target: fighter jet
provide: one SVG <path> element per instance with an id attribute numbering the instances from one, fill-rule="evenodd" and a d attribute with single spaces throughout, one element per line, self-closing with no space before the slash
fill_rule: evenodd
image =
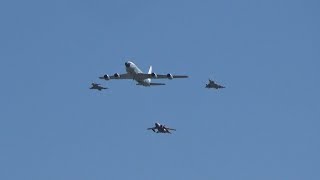
<path id="1" fill-rule="evenodd" d="M 93 86 L 89 89 L 95 89 L 100 91 L 104 89 L 109 89 L 105 87 L 103 87 L 99 84 L 95 83 L 90 84 Z"/>
<path id="2" fill-rule="evenodd" d="M 116 73 L 112 76 L 107 75 L 107 74 L 101 77 L 98 78 L 106 80 L 115 79 L 131 79 L 136 81 L 138 83 L 135 85 L 140 85 L 150 87 L 148 86 L 161 85 L 166 85 L 163 83 L 153 83 L 152 84 L 151 79 L 167 79 L 171 80 L 175 78 L 188 78 L 188 76 L 184 75 L 173 75 L 169 73 L 165 75 L 155 74 L 157 73 L 152 72 L 152 66 L 150 66 L 148 73 L 143 73 L 133 62 L 129 61 L 125 62 L 126 73 L 122 74 Z"/>
<path id="3" fill-rule="evenodd" d="M 170 130 L 176 131 L 176 129 L 169 128 L 164 125 L 162 125 L 159 123 L 155 123 L 155 127 L 149 128 L 146 130 L 152 130 L 153 132 L 160 133 L 169 133 L 171 134 Z"/>
<path id="4" fill-rule="evenodd" d="M 207 85 L 206 83 L 206 88 L 213 88 L 217 89 L 221 88 L 225 88 L 225 87 L 218 84 L 213 81 L 214 80 L 209 79 L 209 83 Z"/>

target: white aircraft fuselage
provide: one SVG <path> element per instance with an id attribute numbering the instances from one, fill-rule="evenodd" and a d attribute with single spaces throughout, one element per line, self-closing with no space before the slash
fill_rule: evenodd
<path id="1" fill-rule="evenodd" d="M 139 76 L 136 76 L 137 74 L 142 73 L 144 72 L 140 70 L 133 62 L 129 61 L 127 61 L 126 63 L 125 61 L 126 71 L 127 73 L 132 75 L 134 80 L 138 82 L 138 84 L 145 86 L 150 86 L 151 80 L 151 78 L 143 79 L 139 79 Z M 152 68 L 151 66 L 148 73 L 151 73 L 152 69 Z"/>

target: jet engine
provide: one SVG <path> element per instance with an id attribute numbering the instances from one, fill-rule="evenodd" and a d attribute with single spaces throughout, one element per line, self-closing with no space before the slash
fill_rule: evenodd
<path id="1" fill-rule="evenodd" d="M 151 76 L 154 78 L 157 78 L 157 74 L 153 72 L 152 74 L 151 72 Z"/>
<path id="2" fill-rule="evenodd" d="M 168 72 L 167 77 L 168 79 L 172 80 L 173 79 L 173 75 L 169 73 Z"/>
<path id="3" fill-rule="evenodd" d="M 106 74 L 107 75 L 105 75 L 102 77 L 106 80 L 110 80 L 110 76 Z"/>
<path id="4" fill-rule="evenodd" d="M 114 75 L 115 78 L 120 78 L 120 74 L 116 73 Z"/>

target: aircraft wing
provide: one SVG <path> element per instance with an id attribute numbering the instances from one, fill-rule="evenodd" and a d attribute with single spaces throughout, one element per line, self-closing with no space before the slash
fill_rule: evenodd
<path id="1" fill-rule="evenodd" d="M 140 74 L 136 74 L 135 77 L 139 79 L 149 79 L 147 78 L 156 79 L 166 79 L 181 78 L 188 78 L 188 76 L 184 75 L 179 75 L 165 74 L 167 75 L 160 74 L 156 74 L 156 76 L 152 75 L 154 74 L 138 73 Z"/>
<path id="2" fill-rule="evenodd" d="M 167 130 L 171 130 L 176 131 L 176 129 L 170 128 L 166 128 Z"/>
<path id="3" fill-rule="evenodd" d="M 147 130 L 153 130 L 151 131 L 155 132 L 155 128 L 147 128 Z"/>
<path id="4" fill-rule="evenodd" d="M 133 79 L 133 76 L 132 75 L 127 73 L 123 74 L 117 74 L 117 73 L 111 76 L 107 75 L 105 75 L 98 78 L 108 80 L 111 79 Z"/>
<path id="5" fill-rule="evenodd" d="M 218 84 L 214 84 L 214 86 L 213 87 L 217 89 L 222 88 L 226 88 L 223 86 Z"/>
<path id="6" fill-rule="evenodd" d="M 188 78 L 188 76 L 184 75 L 172 75 L 171 74 L 172 78 Z M 164 78 L 169 78 L 171 77 L 167 75 L 169 74 L 165 75 L 157 75 L 157 78 L 163 79 Z"/>
<path id="7" fill-rule="evenodd" d="M 184 75 L 174 75 L 170 74 L 162 75 L 158 75 L 154 76 L 153 74 L 140 73 L 136 74 L 133 76 L 132 75 L 127 73 L 123 74 L 119 74 L 115 73 L 115 74 L 111 76 L 107 75 L 105 75 L 98 78 L 107 80 L 114 79 L 149 79 L 147 78 L 156 79 L 165 79 L 182 78 L 188 78 L 188 76 Z"/>

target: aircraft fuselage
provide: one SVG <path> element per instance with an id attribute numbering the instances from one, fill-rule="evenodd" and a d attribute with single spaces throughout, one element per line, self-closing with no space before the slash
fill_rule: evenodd
<path id="1" fill-rule="evenodd" d="M 125 64 L 126 70 L 127 73 L 132 75 L 133 76 L 133 80 L 137 81 L 138 83 L 139 84 L 145 86 L 150 86 L 151 80 L 150 78 L 145 79 L 141 79 L 137 78 L 140 76 L 136 76 L 137 74 L 142 73 L 143 73 L 133 62 L 129 61 L 128 60 Z"/>

